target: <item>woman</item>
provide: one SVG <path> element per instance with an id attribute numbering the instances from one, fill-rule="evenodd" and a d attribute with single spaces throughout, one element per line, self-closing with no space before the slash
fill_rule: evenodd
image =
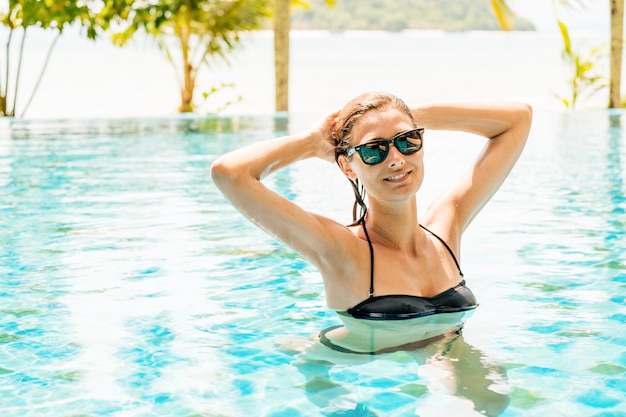
<path id="1" fill-rule="evenodd" d="M 259 226 L 307 258 L 323 276 L 328 307 L 338 311 L 345 326 L 329 329 L 320 335 L 321 342 L 337 350 L 361 353 L 376 353 L 422 345 L 433 339 L 460 330 L 466 317 L 477 306 L 475 296 L 465 285 L 460 266 L 461 237 L 466 228 L 503 182 L 522 152 L 531 125 L 531 108 L 526 104 L 506 102 L 490 103 L 436 103 L 410 107 L 392 94 L 373 92 L 354 98 L 339 112 L 329 115 L 305 132 L 254 144 L 222 156 L 212 165 L 212 175 L 216 184 L 234 206 Z M 265 187 L 260 180 L 273 172 L 300 160 L 314 157 L 335 161 L 353 185 L 356 199 L 361 211 L 354 224 L 346 226 L 321 215 L 309 212 Z M 424 178 L 423 151 L 423 132 L 428 129 L 465 131 L 487 138 L 486 145 L 473 165 L 452 188 L 443 192 L 424 214 L 418 213 L 416 194 Z"/>

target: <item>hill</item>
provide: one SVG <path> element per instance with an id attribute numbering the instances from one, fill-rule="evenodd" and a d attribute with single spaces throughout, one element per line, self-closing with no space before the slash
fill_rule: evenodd
<path id="1" fill-rule="evenodd" d="M 335 7 L 328 7 L 323 0 L 308 0 L 311 9 L 292 8 L 292 29 L 323 29 L 336 31 L 347 30 L 375 30 L 398 31 L 409 29 L 433 29 L 449 31 L 480 30 L 499 30 L 496 19 L 491 10 L 488 0 L 338 0 Z M 514 18 L 514 30 L 535 30 L 534 25 L 526 19 Z"/>

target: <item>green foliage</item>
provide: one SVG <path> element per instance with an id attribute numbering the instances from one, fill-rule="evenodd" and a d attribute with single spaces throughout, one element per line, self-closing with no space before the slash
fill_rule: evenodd
<path id="1" fill-rule="evenodd" d="M 69 24 L 77 20 L 89 21 L 89 9 L 83 2 L 79 3 L 74 1 L 60 2 L 56 1 L 26 0 L 9 0 L 8 5 L 9 6 L 5 13 L 0 14 L 0 22 L 10 29 L 37 27 L 45 29 L 56 29 L 60 32 Z"/>
<path id="2" fill-rule="evenodd" d="M 270 0 L 165 0 L 149 3 L 141 0 L 132 2 L 130 9 L 125 12 L 129 17 L 129 24 L 126 30 L 117 33 L 113 38 L 116 43 L 122 45 L 132 37 L 138 29 L 143 29 L 149 34 L 157 37 L 164 36 L 173 36 L 180 38 L 187 36 L 195 37 L 198 43 L 203 43 L 207 51 L 211 54 L 230 49 L 239 41 L 239 34 L 244 31 L 259 29 L 261 19 L 268 17 L 270 13 Z"/>
<path id="3" fill-rule="evenodd" d="M 113 38 L 117 44 L 123 45 L 140 29 L 157 39 L 165 54 L 172 63 L 182 62 L 180 83 L 182 99 L 181 111 L 191 111 L 193 107 L 192 99 L 197 72 L 201 65 L 208 63 L 208 57 L 219 57 L 225 60 L 227 52 L 236 47 L 240 43 L 239 33 L 260 28 L 262 19 L 269 16 L 271 0 L 162 0 L 156 1 L 132 0 L 8 0 L 8 9 L 0 9 L 0 23 L 9 29 L 4 50 L 5 57 L 0 57 L 0 82 L 0 116 L 15 116 L 16 112 L 20 72 L 27 33 L 32 28 L 57 31 L 57 36 L 51 44 L 27 104 L 23 106 L 22 115 L 27 110 L 43 76 L 58 37 L 69 24 L 77 23 L 84 27 L 86 36 L 93 40 L 114 27 L 123 29 Z M 12 46 L 15 42 L 19 42 L 16 54 Z"/>
<path id="4" fill-rule="evenodd" d="M 562 56 L 571 71 L 568 81 L 570 92 L 568 97 L 560 97 L 561 102 L 568 108 L 575 109 L 577 102 L 583 97 L 589 97 L 607 87 L 607 79 L 597 73 L 597 64 L 601 61 L 604 48 L 603 46 L 597 46 L 584 53 L 581 53 L 573 49 L 568 29 L 564 22 L 557 19 L 558 25 L 563 42 L 563 47 Z"/>
<path id="5" fill-rule="evenodd" d="M 32 89 L 27 103 L 23 106 L 22 115 L 26 112 L 35 94 L 45 72 L 51 54 L 60 35 L 67 26 L 77 22 L 86 28 L 87 36 L 92 39 L 96 38 L 99 33 L 105 31 L 113 20 L 119 18 L 115 12 L 118 7 L 127 0 L 109 0 L 105 3 L 97 1 L 83 1 L 67 0 L 63 1 L 47 0 L 8 0 L 8 8 L 0 13 L 0 24 L 9 29 L 5 44 L 4 55 L 0 61 L 6 63 L 0 70 L 0 116 L 16 116 L 18 88 L 27 35 L 33 28 L 56 31 L 57 35 L 50 46 L 36 82 Z M 19 42 L 17 54 L 11 54 L 13 42 Z M 18 60 L 15 71 L 12 72 L 14 59 Z"/>
<path id="6" fill-rule="evenodd" d="M 294 9 L 292 20 L 293 29 L 359 30 L 379 30 L 398 31 L 406 29 L 435 29 L 451 31 L 472 30 L 499 30 L 500 26 L 494 15 L 493 3 L 500 7 L 505 17 L 512 17 L 512 12 L 506 7 L 506 2 L 499 0 L 490 1 L 486 0 L 339 0 L 333 9 L 327 7 L 322 0 L 310 0 L 310 10 Z M 515 30 L 533 30 L 534 26 L 526 20 L 515 18 L 511 21 Z"/>
<path id="7" fill-rule="evenodd" d="M 195 106 L 198 108 L 206 106 L 210 106 L 212 109 L 211 113 L 220 113 L 230 106 L 242 100 L 241 94 L 233 97 L 229 97 L 223 94 L 226 90 L 231 90 L 235 87 L 234 83 L 219 83 L 212 86 L 209 91 L 202 92 L 203 102 Z"/>
<path id="8" fill-rule="evenodd" d="M 265 18 L 269 17 L 271 0 L 162 0 L 156 3 L 150 3 L 140 0 L 133 3 L 128 13 L 128 27 L 112 36 L 115 44 L 122 45 L 127 42 L 140 30 L 155 38 L 163 51 L 167 60 L 175 67 L 181 92 L 181 104 L 178 111 L 189 112 L 194 110 L 193 96 L 198 72 L 202 66 L 210 63 L 209 58 L 218 58 L 227 62 L 227 53 L 240 44 L 240 33 L 261 28 Z"/>

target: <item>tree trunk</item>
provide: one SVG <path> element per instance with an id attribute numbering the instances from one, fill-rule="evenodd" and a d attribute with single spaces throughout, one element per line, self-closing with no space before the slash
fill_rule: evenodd
<path id="1" fill-rule="evenodd" d="M 181 91 L 181 105 L 179 108 L 179 112 L 184 113 L 189 113 L 194 111 L 193 99 L 193 95 L 195 87 L 195 70 L 189 62 L 185 62 L 183 70 L 183 78 L 184 82 Z"/>
<path id="2" fill-rule="evenodd" d="M 47 52 L 44 62 L 43 66 L 35 84 L 28 100 L 21 113 L 21 117 L 23 117 L 28 109 L 37 91 L 45 73 L 50 60 L 51 55 L 54 49 L 57 42 L 61 35 L 60 30 L 56 35 Z M 15 111 L 15 104 L 14 109 Z"/>
<path id="3" fill-rule="evenodd" d="M 189 44 L 190 32 L 188 26 L 183 26 L 181 32 L 180 36 L 182 56 L 182 72 L 183 70 L 182 79 L 183 79 L 181 91 L 181 104 L 179 108 L 179 112 L 184 113 L 193 112 L 193 95 L 195 87 L 195 70 L 190 62 L 189 51 L 190 47 Z"/>
<path id="4" fill-rule="evenodd" d="M 290 0 L 274 0 L 274 47 L 275 69 L 275 108 L 276 112 L 288 112 L 289 108 L 288 97 L 289 99 L 289 50 L 290 14 Z"/>
<path id="5" fill-rule="evenodd" d="M 12 27 L 9 29 L 9 33 L 6 44 L 6 61 L 4 90 L 3 91 L 0 84 L 0 112 L 2 116 L 12 116 L 8 113 L 7 104 L 9 87 L 10 73 L 10 49 L 12 37 L 14 30 Z"/>
<path id="6" fill-rule="evenodd" d="M 17 74 L 16 72 L 14 91 L 12 109 L 12 116 L 16 115 L 17 100 L 19 89 L 19 84 L 22 64 L 23 60 L 25 43 L 27 32 L 28 27 L 24 27 L 22 38 L 19 51 L 18 59 Z"/>
<path id="7" fill-rule="evenodd" d="M 624 0 L 610 0 L 611 43 L 610 46 L 610 73 L 609 96 L 609 108 L 617 108 L 621 107 L 621 75 L 622 59 L 623 37 Z"/>

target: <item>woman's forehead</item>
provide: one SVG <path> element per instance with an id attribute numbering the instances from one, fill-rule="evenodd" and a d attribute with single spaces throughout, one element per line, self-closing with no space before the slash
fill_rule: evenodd
<path id="1" fill-rule="evenodd" d="M 352 137 L 355 144 L 363 143 L 371 140 L 380 138 L 389 139 L 400 132 L 414 128 L 410 117 L 404 112 L 394 107 L 385 107 L 384 109 L 372 110 L 364 114 L 355 124 L 353 128 Z"/>

